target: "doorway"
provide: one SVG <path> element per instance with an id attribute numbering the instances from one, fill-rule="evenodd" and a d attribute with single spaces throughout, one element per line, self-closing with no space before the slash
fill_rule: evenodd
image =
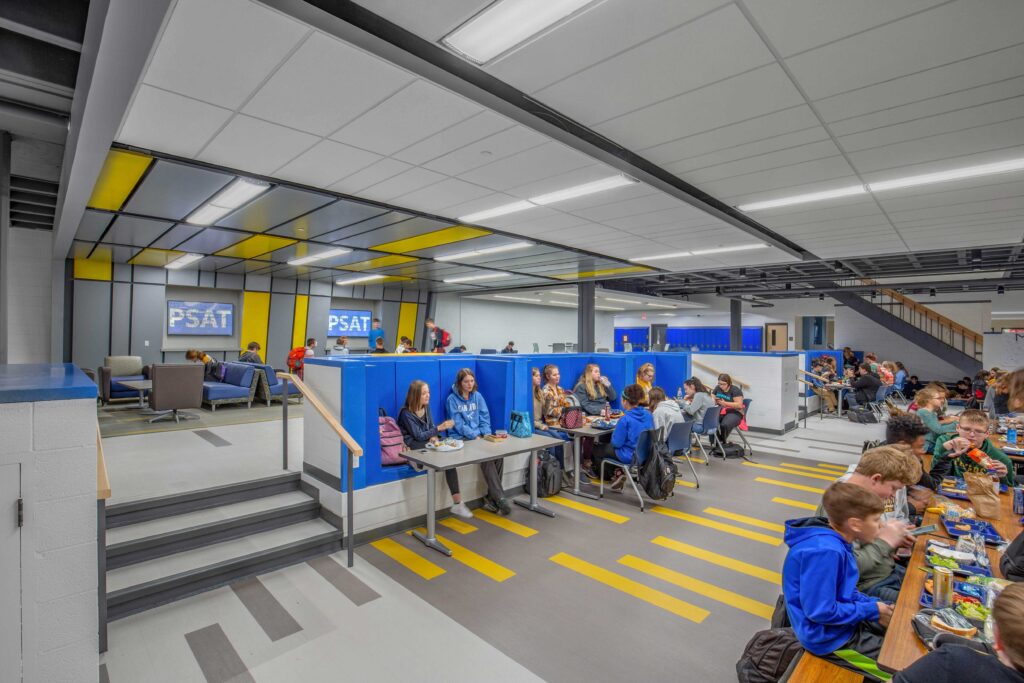
<path id="1" fill-rule="evenodd" d="M 650 346 L 649 350 L 654 351 L 661 351 L 665 349 L 667 330 L 667 324 L 651 324 L 649 331 L 649 340 Z"/>
<path id="2" fill-rule="evenodd" d="M 765 351 L 788 351 L 788 323 L 769 323 L 764 326 L 765 334 Z"/>

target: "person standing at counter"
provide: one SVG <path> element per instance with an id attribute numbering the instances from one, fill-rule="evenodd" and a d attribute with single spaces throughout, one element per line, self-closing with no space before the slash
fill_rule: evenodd
<path id="1" fill-rule="evenodd" d="M 475 376 L 470 368 L 462 368 L 458 373 L 446 402 L 446 412 L 448 419 L 455 423 L 451 433 L 464 440 L 472 440 L 492 434 L 489 411 L 485 400 L 478 390 Z M 503 459 L 481 462 L 480 467 L 489 492 L 484 500 L 484 508 L 505 515 L 511 514 L 511 506 L 505 496 L 502 481 Z"/>
<path id="2" fill-rule="evenodd" d="M 376 340 L 379 339 L 384 340 L 384 333 L 381 329 L 381 322 L 379 318 L 373 318 L 371 324 L 371 331 L 369 329 L 367 343 L 371 351 L 376 347 Z"/>
<path id="3" fill-rule="evenodd" d="M 429 443 L 436 443 L 439 439 L 439 432 L 453 428 L 454 422 L 448 419 L 435 427 L 430 409 L 430 386 L 422 380 L 415 380 L 410 383 L 404 405 L 399 414 L 397 422 L 403 435 L 406 446 L 411 449 L 422 449 Z M 472 512 L 462 501 L 456 468 L 444 471 L 446 481 L 454 503 L 450 510 L 452 514 L 464 518 L 473 518 Z"/>

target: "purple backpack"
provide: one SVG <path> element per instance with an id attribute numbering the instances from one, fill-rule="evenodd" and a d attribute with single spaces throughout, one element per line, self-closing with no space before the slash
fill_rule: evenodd
<path id="1" fill-rule="evenodd" d="M 385 466 L 405 464 L 409 461 L 399 454 L 406 448 L 403 435 L 395 419 L 384 414 L 378 417 L 381 455 L 381 464 Z"/>

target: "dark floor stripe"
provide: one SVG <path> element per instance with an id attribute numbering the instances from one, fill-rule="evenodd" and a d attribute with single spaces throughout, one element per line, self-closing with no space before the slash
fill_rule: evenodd
<path id="1" fill-rule="evenodd" d="M 213 625 L 185 634 L 186 640 L 208 683 L 225 683 L 230 680 L 234 683 L 256 683 L 219 624 Z"/>
<path id="2" fill-rule="evenodd" d="M 194 433 L 207 441 L 216 447 L 230 446 L 232 443 L 206 429 L 202 429 L 200 430 L 195 430 Z"/>
<path id="3" fill-rule="evenodd" d="M 99 683 L 110 683 L 109 674 L 105 663 L 99 666 Z"/>
<path id="4" fill-rule="evenodd" d="M 308 564 L 358 607 L 379 597 L 378 593 L 330 557 L 324 556 L 310 560 Z"/>
<path id="5" fill-rule="evenodd" d="M 834 452 L 843 454 L 848 455 L 860 456 L 861 452 L 859 449 L 854 451 L 846 450 L 842 450 L 824 447 L 814 447 L 818 450 Z"/>
<path id="6" fill-rule="evenodd" d="M 843 442 L 834 440 L 828 440 L 805 437 L 796 436 L 795 439 L 824 443 L 827 443 L 840 446 L 849 446 L 855 448 L 859 448 L 861 444 Z"/>
<path id="7" fill-rule="evenodd" d="M 301 627 L 285 608 L 280 603 L 257 577 L 231 584 L 231 588 L 272 642 L 301 631 Z"/>

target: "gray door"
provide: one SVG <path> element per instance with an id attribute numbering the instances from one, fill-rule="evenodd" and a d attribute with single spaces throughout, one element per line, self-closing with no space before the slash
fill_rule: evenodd
<path id="1" fill-rule="evenodd" d="M 21 608 L 21 531 L 17 523 L 17 502 L 20 496 L 20 464 L 0 466 L 0 535 L 0 577 L 4 577 L 0 584 L 0 623 L 4 624 L 4 635 L 0 639 L 0 681 L 21 681 L 22 652 Z"/>
<path id="2" fill-rule="evenodd" d="M 649 332 L 649 341 L 650 345 L 649 350 L 654 351 L 662 351 L 665 349 L 667 329 L 667 324 L 651 324 Z"/>

